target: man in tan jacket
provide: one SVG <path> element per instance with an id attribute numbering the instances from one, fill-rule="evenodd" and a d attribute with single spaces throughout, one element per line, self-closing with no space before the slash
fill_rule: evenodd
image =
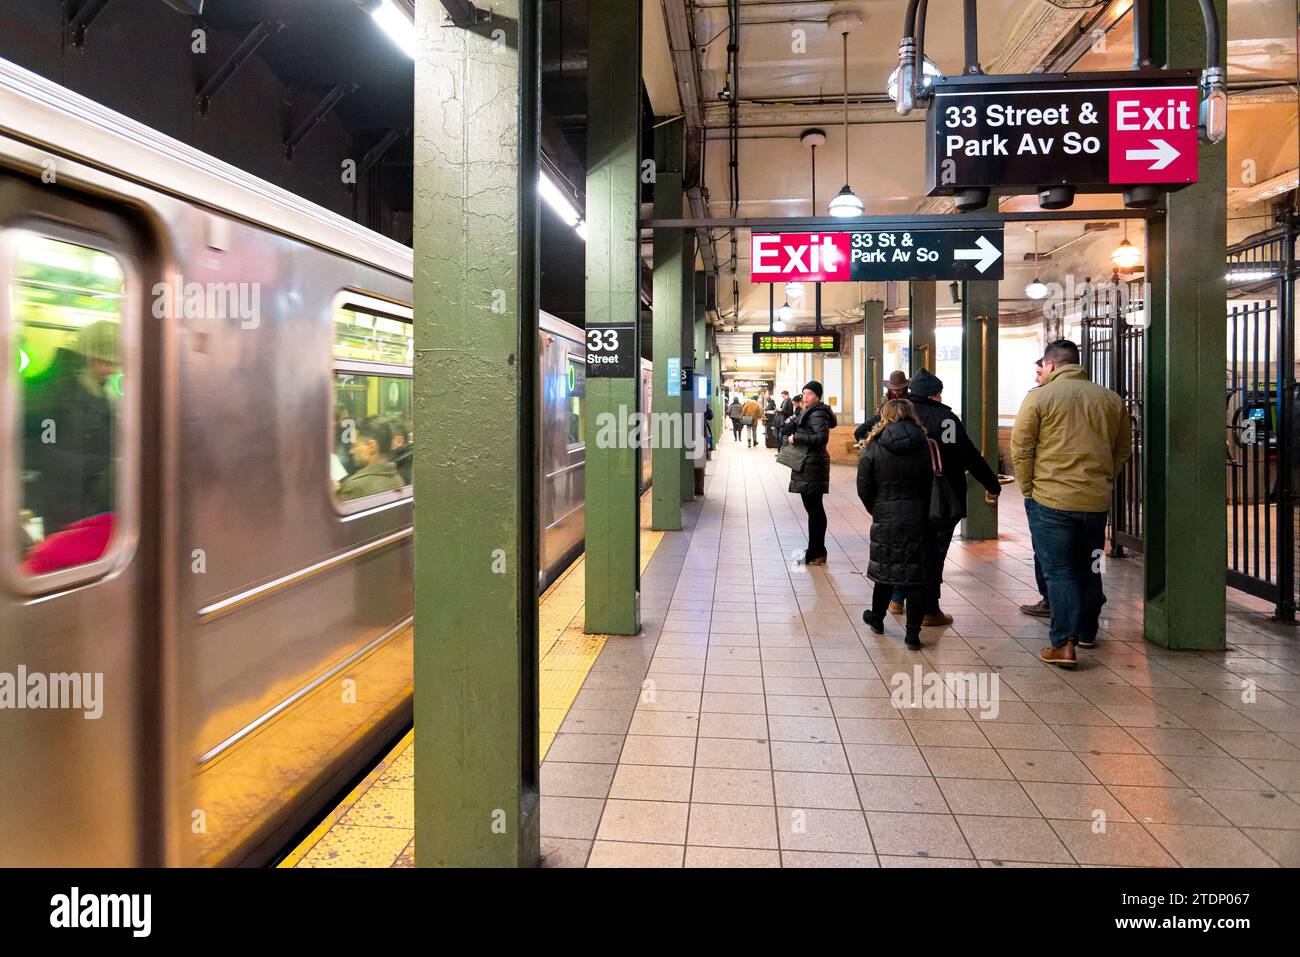
<path id="1" fill-rule="evenodd" d="M 748 441 L 749 447 L 754 447 L 757 443 L 757 425 L 763 421 L 763 409 L 759 402 L 752 398 L 748 398 L 742 408 L 742 421 L 748 429 Z"/>
<path id="2" fill-rule="evenodd" d="M 1042 566 L 1051 604 L 1051 646 L 1039 653 L 1044 662 L 1065 667 L 1076 665 L 1075 643 L 1088 649 L 1095 646 L 1104 597 L 1100 568 L 1114 479 L 1131 453 L 1131 422 L 1120 395 L 1090 381 L 1079 364 L 1079 347 L 1066 339 L 1049 344 L 1042 360 L 1042 384 L 1028 393 L 1018 413 L 1011 442 L 1013 469 L 1026 503 L 1034 551 Z"/>

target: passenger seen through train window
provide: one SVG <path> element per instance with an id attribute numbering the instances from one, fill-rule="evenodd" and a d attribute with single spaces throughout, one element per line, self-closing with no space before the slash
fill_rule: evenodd
<path id="1" fill-rule="evenodd" d="M 358 466 L 357 470 L 340 481 L 336 493 L 339 501 L 348 501 L 385 492 L 400 490 L 405 485 L 392 458 L 394 434 L 390 420 L 381 416 L 370 416 L 358 423 L 355 438 L 350 450 L 354 463 Z"/>
<path id="2" fill-rule="evenodd" d="M 13 295 L 17 367 L 20 383 L 22 445 L 19 512 L 21 572 L 31 577 L 96 561 L 106 553 L 114 529 L 115 479 L 122 374 L 120 324 L 125 274 L 112 254 L 35 235 L 20 243 Z"/>

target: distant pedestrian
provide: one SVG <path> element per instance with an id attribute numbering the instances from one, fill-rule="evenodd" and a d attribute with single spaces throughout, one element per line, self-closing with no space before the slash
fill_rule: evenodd
<path id="1" fill-rule="evenodd" d="M 1011 445 L 1014 470 L 1026 503 L 1034 550 L 1040 560 L 1050 600 L 1050 646 L 1039 653 L 1043 662 L 1064 667 L 1076 666 L 1075 644 L 1088 649 L 1096 645 L 1101 608 L 1105 602 L 1100 566 L 1114 479 L 1131 453 L 1131 422 L 1120 395 L 1090 381 L 1079 363 L 1078 346 L 1066 339 L 1049 343 L 1042 360 L 1042 385 L 1028 392 L 1016 418 Z"/>
<path id="2" fill-rule="evenodd" d="M 731 422 L 734 434 L 734 439 L 738 441 L 741 439 L 742 421 L 741 423 L 742 409 L 739 394 L 733 394 L 731 402 L 727 410 L 727 415 Z"/>
<path id="3" fill-rule="evenodd" d="M 763 416 L 762 406 L 756 399 L 748 399 L 742 408 L 741 415 L 741 420 L 748 431 L 748 444 L 752 449 L 757 443 L 757 427 Z"/>
<path id="4" fill-rule="evenodd" d="M 900 592 L 906 601 L 905 646 L 913 650 L 921 649 L 920 634 L 931 591 L 937 582 L 934 541 L 935 531 L 928 521 L 934 465 L 932 446 L 911 402 L 894 399 L 883 404 L 878 421 L 866 437 L 866 447 L 858 462 L 857 493 L 872 518 L 869 534 L 870 548 L 867 576 L 874 582 L 871 608 L 863 612 L 863 621 L 877 634 L 884 634 L 884 616 L 893 595 Z"/>
<path id="5" fill-rule="evenodd" d="M 895 370 L 883 384 L 884 388 L 884 401 L 907 398 L 909 381 L 906 373 L 901 370 Z M 861 444 L 879 419 L 878 414 L 857 427 L 854 433 L 855 441 Z"/>
<path id="6" fill-rule="evenodd" d="M 834 411 L 822 401 L 823 385 L 815 380 L 806 384 L 803 391 L 803 409 L 794 421 L 794 429 L 787 439 L 788 443 L 808 449 L 802 468 L 791 472 L 789 491 L 800 495 L 808 517 L 808 547 L 804 554 L 805 565 L 824 565 L 828 557 L 825 541 L 827 521 L 823 498 L 829 492 L 830 464 L 828 447 L 830 433 L 838 424 Z"/>

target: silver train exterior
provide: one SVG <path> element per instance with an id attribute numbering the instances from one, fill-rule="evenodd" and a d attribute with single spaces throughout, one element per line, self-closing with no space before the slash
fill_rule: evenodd
<path id="1" fill-rule="evenodd" d="M 339 357 L 339 311 L 371 324 L 410 322 L 412 251 L 4 61 L 0 63 L 0 449 L 0 757 L 0 865 L 79 866 L 264 864 L 411 720 L 412 498 L 410 486 L 345 503 L 333 491 L 335 412 L 342 387 L 364 396 L 409 394 L 410 366 Z M 17 326 L 37 340 L 54 299 L 87 318 L 115 309 L 120 370 L 112 470 L 111 539 L 95 559 L 36 575 L 20 543 L 42 538 L 24 510 L 23 373 L 31 359 L 18 345 Z M 543 401 L 543 580 L 550 580 L 580 548 L 583 534 L 581 404 L 572 402 L 585 363 L 582 330 L 544 315 L 539 330 L 551 385 Z M 184 292 L 194 282 L 202 288 L 249 282 L 260 291 L 256 317 L 174 309 L 156 317 L 160 289 Z M 32 243 L 86 255 L 94 266 L 86 288 L 57 288 L 21 258 Z M 33 698 L 17 681 L 35 675 L 63 683 L 63 697 Z M 112 296 L 94 287 L 105 274 L 117 285 Z"/>

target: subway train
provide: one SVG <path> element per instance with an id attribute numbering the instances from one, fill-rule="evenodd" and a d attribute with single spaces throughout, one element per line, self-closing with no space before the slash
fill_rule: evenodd
<path id="1" fill-rule="evenodd" d="M 270 861 L 410 721 L 412 676 L 412 491 L 411 487 L 412 251 L 11 64 L 0 61 L 0 487 L 0 820 L 0 866 L 260 865 Z M 572 325 L 541 316 L 543 587 L 580 551 L 583 537 L 583 331 Z"/>

